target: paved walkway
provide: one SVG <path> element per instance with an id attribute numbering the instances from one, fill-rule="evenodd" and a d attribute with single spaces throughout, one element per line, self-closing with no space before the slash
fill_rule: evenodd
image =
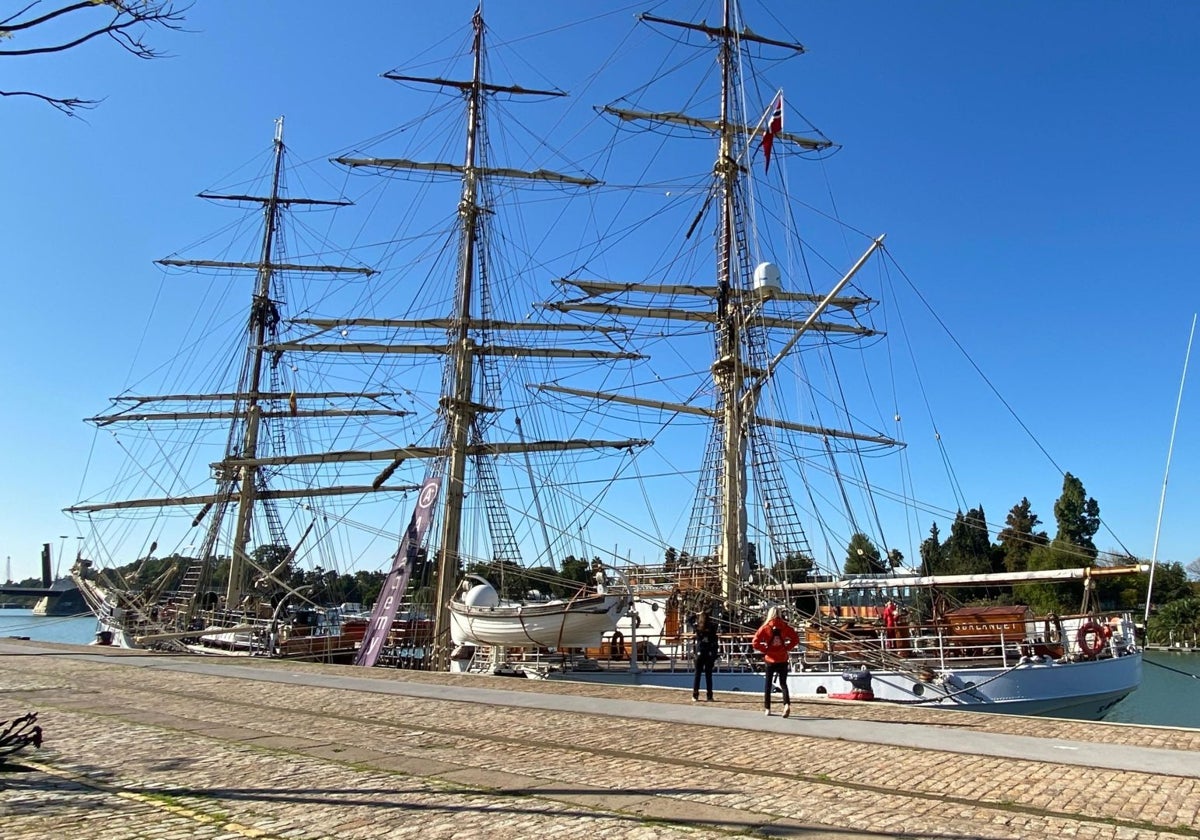
<path id="1" fill-rule="evenodd" d="M 257 660 L 168 657 L 0 640 L 0 721 L 36 710 L 47 737 L 42 750 L 21 752 L 0 774 L 0 836 L 8 840 L 39 838 L 402 838 L 682 837 L 923 838 L 1200 838 L 1200 731 L 950 712 L 862 703 L 795 703 L 791 720 L 762 717 L 757 697 L 726 692 L 713 704 L 691 704 L 689 694 L 655 689 L 390 671 Z"/>

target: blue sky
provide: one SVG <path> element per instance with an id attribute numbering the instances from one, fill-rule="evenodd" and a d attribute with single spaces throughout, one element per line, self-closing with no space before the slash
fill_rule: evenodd
<path id="1" fill-rule="evenodd" d="M 1057 465 L 1080 476 L 1108 526 L 1096 543 L 1150 556 L 1172 418 L 1192 315 L 1200 306 L 1189 248 L 1200 232 L 1200 165 L 1196 162 L 1199 6 L 1185 3 L 1016 3 L 747 3 L 756 32 L 791 35 L 807 45 L 799 87 L 786 90 L 788 104 L 844 147 L 824 168 L 841 213 L 866 231 L 887 233 L 892 252 Z M 188 32 L 151 35 L 173 58 L 143 63 L 102 42 L 46 58 L 7 60 L 4 86 L 105 99 L 98 108 L 72 120 L 32 100 L 0 99 L 6 200 L 0 206 L 0 247 L 5 255 L 6 329 L 0 332 L 6 410 L 0 417 L 0 555 L 11 559 L 14 578 L 33 575 L 41 543 L 72 554 L 76 531 L 60 509 L 76 500 L 95 435 L 80 419 L 99 412 L 127 382 L 159 274 L 152 264 L 222 224 L 196 195 L 269 145 L 273 118 L 285 113 L 293 156 L 317 162 L 406 121 L 404 94 L 378 75 L 400 65 L 418 72 L 422 52 L 440 56 L 463 41 L 474 3 L 455 0 L 437 4 L 263 2 L 201 2 L 188 14 Z M 717 20 L 715 4 L 676 0 L 635 4 L 492 2 L 485 9 L 494 45 L 506 45 L 497 77 L 570 90 L 582 116 L 611 91 L 630 90 L 655 64 L 651 50 L 604 67 L 643 9 L 668 17 Z M 1015 425 L 996 405 L 964 405 L 949 444 L 969 504 L 983 503 L 994 526 L 1023 494 L 1048 521 L 1062 481 L 1044 459 L 1009 454 Z M 1189 527 L 1200 486 L 1200 383 L 1185 392 L 1158 558 L 1188 562 L 1200 554 Z M 928 384 L 953 391 L 961 364 L 926 372 Z M 345 182 L 331 165 L 329 184 Z M 564 119 L 562 149 L 573 131 Z"/>

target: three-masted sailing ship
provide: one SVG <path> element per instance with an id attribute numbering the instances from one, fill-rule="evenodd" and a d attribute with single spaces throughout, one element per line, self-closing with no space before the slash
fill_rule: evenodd
<path id="1" fill-rule="evenodd" d="M 691 367 L 701 382 L 690 390 L 672 382 L 690 401 L 547 384 L 544 391 L 591 402 L 593 411 L 619 405 L 668 417 L 706 420 L 707 440 L 683 547 L 659 564 L 626 570 L 638 606 L 618 627 L 618 641 L 633 640 L 628 669 L 599 668 L 593 656 L 576 666 L 531 666 L 530 671 L 578 678 L 690 687 L 689 623 L 699 612 L 708 612 L 724 629 L 724 688 L 757 691 L 763 687 L 747 640 L 770 606 L 781 606 L 806 627 L 791 682 L 793 695 L 886 700 L 945 708 L 1098 717 L 1141 683 L 1141 651 L 1130 614 L 1101 611 L 1094 582 L 1108 575 L 1138 573 L 1143 567 L 1081 569 L 962 576 L 838 575 L 838 558 L 815 552 L 803 522 L 817 527 L 826 546 L 853 546 L 866 530 L 883 531 L 878 508 L 888 500 L 873 487 L 864 464 L 871 455 L 904 448 L 899 435 L 851 410 L 853 380 L 834 357 L 849 346 L 880 342 L 884 333 L 871 323 L 878 301 L 857 284 L 868 265 L 883 274 L 884 235 L 868 236 L 842 225 L 841 236 L 863 240 L 862 250 L 841 264 L 820 254 L 807 227 L 803 238 L 787 182 L 788 157 L 822 158 L 835 147 L 822 133 L 785 131 L 783 92 L 754 75 L 757 52 L 801 55 L 800 44 L 766 37 L 745 24 L 737 0 L 723 0 L 719 26 L 641 15 L 641 22 L 671 30 L 677 43 L 693 35 L 717 53 L 716 113 L 710 116 L 618 104 L 602 109 L 617 125 L 657 128 L 678 142 L 680 133 L 716 139 L 717 155 L 706 183 L 690 185 L 694 201 L 682 239 L 659 264 L 665 280 L 563 280 L 567 299 L 551 305 L 553 312 L 610 317 L 634 325 L 634 334 L 709 342 L 709 365 Z M 1083 601 L 1078 614 L 1040 616 L 1021 605 L 955 608 L 947 596 L 956 586 L 995 587 L 1024 582 L 1082 580 Z M 933 604 L 933 613 L 922 616 L 884 607 L 890 601 Z M 881 566 L 897 568 L 902 558 L 880 534 Z M 659 341 L 660 349 L 690 360 L 705 357 L 701 352 Z M 820 518 L 820 499 L 834 501 L 835 518 Z M 699 230 L 713 233 L 708 246 L 695 244 Z M 643 384 L 667 379 L 658 366 Z M 618 644 L 593 650 L 606 657 Z M 866 504 L 856 514 L 851 496 Z"/>

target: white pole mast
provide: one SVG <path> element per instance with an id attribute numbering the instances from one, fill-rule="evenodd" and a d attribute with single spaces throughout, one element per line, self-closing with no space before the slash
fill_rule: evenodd
<path id="1" fill-rule="evenodd" d="M 1171 460 L 1188 367 L 1198 317 L 1194 313 L 1184 364 L 1170 438 L 1166 465 L 1161 493 L 1151 560 L 1149 578 L 1143 622 L 1148 623 L 1154 575 L 1157 559 L 1157 555 Z"/>

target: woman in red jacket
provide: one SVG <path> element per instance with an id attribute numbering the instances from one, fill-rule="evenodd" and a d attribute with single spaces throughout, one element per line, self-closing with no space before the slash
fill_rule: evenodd
<path id="1" fill-rule="evenodd" d="M 766 621 L 755 634 L 752 641 L 752 647 L 763 654 L 766 665 L 764 693 L 764 706 L 766 715 L 771 716 L 771 698 L 773 677 L 777 675 L 784 705 L 782 715 L 786 719 L 790 714 L 790 698 L 787 683 L 788 664 L 790 652 L 799 645 L 799 635 L 782 617 L 776 607 L 772 607 L 768 612 Z"/>

